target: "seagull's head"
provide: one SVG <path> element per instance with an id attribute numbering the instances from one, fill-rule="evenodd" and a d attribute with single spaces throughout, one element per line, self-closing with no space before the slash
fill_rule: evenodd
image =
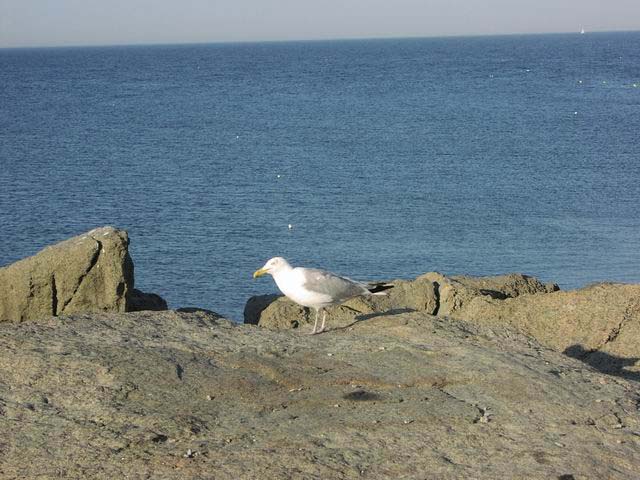
<path id="1" fill-rule="evenodd" d="M 291 268 L 288 262 L 284 258 L 280 257 L 274 257 L 267 261 L 263 267 L 253 273 L 253 278 L 257 278 L 266 274 L 274 275 L 276 273 L 284 269 Z"/>

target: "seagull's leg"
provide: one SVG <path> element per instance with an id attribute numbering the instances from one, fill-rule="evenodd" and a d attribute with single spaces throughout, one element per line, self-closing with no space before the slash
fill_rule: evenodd
<path id="1" fill-rule="evenodd" d="M 312 335 L 318 333 L 320 333 L 315 330 L 317 329 L 318 317 L 319 310 L 317 309 L 315 309 L 316 313 L 315 317 L 315 321 L 313 329 L 310 333 Z"/>
<path id="2" fill-rule="evenodd" d="M 323 317 L 321 326 L 319 331 L 317 332 L 320 333 L 325 331 L 326 311 L 326 310 L 323 309 Z"/>

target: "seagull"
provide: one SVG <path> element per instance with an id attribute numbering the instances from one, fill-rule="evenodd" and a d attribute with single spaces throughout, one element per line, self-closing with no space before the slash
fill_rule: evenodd
<path id="1" fill-rule="evenodd" d="M 393 285 L 382 283 L 364 284 L 322 269 L 298 267 L 292 267 L 283 257 L 274 257 L 267 261 L 264 266 L 253 273 L 254 279 L 267 274 L 271 275 L 281 292 L 287 297 L 296 303 L 315 310 L 315 322 L 311 334 L 317 334 L 325 331 L 326 312 L 323 308 L 333 305 L 338 305 L 352 298 L 361 296 L 380 295 L 387 295 L 384 291 L 393 287 Z M 323 310 L 322 326 L 317 330 L 319 311 Z"/>

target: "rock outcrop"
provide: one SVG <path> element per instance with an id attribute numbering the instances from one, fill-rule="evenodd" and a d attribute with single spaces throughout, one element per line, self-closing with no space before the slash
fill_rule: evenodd
<path id="1" fill-rule="evenodd" d="M 604 372 L 633 377 L 640 371 L 640 285 L 611 284 L 607 283 L 570 291 L 560 291 L 556 284 L 544 284 L 532 277 L 516 274 L 489 277 L 447 276 L 431 271 L 410 282 L 396 281 L 388 296 L 353 300 L 341 306 L 328 309 L 328 328 L 345 328 L 373 316 L 410 311 L 419 311 L 491 326 L 510 326 L 534 337 L 544 345 L 579 359 Z M 245 322 L 272 329 L 293 328 L 314 321 L 313 312 L 296 305 L 284 297 L 266 296 L 249 300 L 252 307 L 245 310 Z"/>
<path id="2" fill-rule="evenodd" d="M 339 324 L 343 325 L 355 321 L 356 316 L 391 311 L 422 311 L 432 314 L 437 311 L 437 300 L 433 282 L 419 278 L 413 281 L 396 280 L 391 282 L 395 287 L 386 291 L 386 295 L 379 295 L 368 297 L 359 297 L 348 301 L 341 305 L 327 308 L 327 314 L 333 325 Z M 250 298 L 245 307 L 244 314 L 244 322 L 272 329 L 295 328 L 315 321 L 315 311 L 299 306 L 282 295 L 264 295 Z"/>
<path id="3" fill-rule="evenodd" d="M 0 269 L 0 321 L 18 321 L 88 311 L 104 311 L 121 312 L 145 309 L 166 309 L 166 302 L 156 295 L 145 294 L 134 289 L 134 266 L 128 251 L 129 240 L 126 232 L 112 227 L 102 227 L 48 247 L 37 254 Z"/>
<path id="4" fill-rule="evenodd" d="M 392 280 L 393 288 L 386 291 L 387 295 L 373 296 L 366 298 L 360 297 L 349 301 L 342 305 L 328 308 L 326 313 L 333 323 L 342 325 L 355 321 L 358 316 L 395 312 L 419 311 L 431 314 L 448 315 L 459 310 L 475 297 L 500 298 L 510 298 L 525 294 L 545 293 L 559 289 L 555 284 L 543 284 L 534 277 L 518 274 L 483 277 L 456 276 L 448 277 L 436 272 L 430 272 L 411 281 L 403 280 Z M 315 318 L 315 313 L 297 305 L 280 295 L 265 295 L 250 298 L 245 308 L 244 319 L 245 323 L 255 324 L 268 328 L 296 328 L 300 325 L 313 322 Z"/>
<path id="5" fill-rule="evenodd" d="M 534 277 L 517 273 L 513 273 L 505 275 L 479 277 L 465 276 L 445 276 L 436 272 L 430 272 L 418 278 L 433 282 L 437 290 L 438 308 L 437 313 L 442 316 L 452 314 L 461 309 L 474 298 L 485 298 L 500 299 L 513 298 L 522 295 L 547 293 L 559 290 L 558 286 L 552 283 L 544 284 Z"/>
<path id="6" fill-rule="evenodd" d="M 160 478 L 164 479 L 315 478 L 350 479 L 415 478 L 637 479 L 640 462 L 639 383 L 601 374 L 581 362 L 544 347 L 531 338 L 509 328 L 485 326 L 416 312 L 370 317 L 344 329 L 309 337 L 299 330 L 275 331 L 231 323 L 206 312 L 167 312 L 85 314 L 18 323 L 0 322 L 0 476 L 5 480 L 29 478 Z"/>
<path id="7" fill-rule="evenodd" d="M 499 300 L 484 296 L 474 298 L 451 316 L 486 325 L 504 325 L 514 327 L 538 339 L 541 343 L 580 359 L 602 370 L 624 374 L 626 367 L 635 365 L 640 359 L 640 285 L 612 284 L 603 283 L 572 291 L 560 291 L 545 295 L 532 296 L 528 295 Z"/>

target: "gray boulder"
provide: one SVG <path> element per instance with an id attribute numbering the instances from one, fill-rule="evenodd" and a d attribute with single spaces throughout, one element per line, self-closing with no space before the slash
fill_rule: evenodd
<path id="1" fill-rule="evenodd" d="M 123 312 L 135 309 L 166 309 L 166 302 L 157 296 L 150 296 L 134 290 L 134 266 L 128 251 L 129 239 L 126 232 L 112 227 L 102 227 L 46 248 L 37 254 L 0 269 L 0 321 L 16 321 L 88 311 L 100 311 Z"/>

